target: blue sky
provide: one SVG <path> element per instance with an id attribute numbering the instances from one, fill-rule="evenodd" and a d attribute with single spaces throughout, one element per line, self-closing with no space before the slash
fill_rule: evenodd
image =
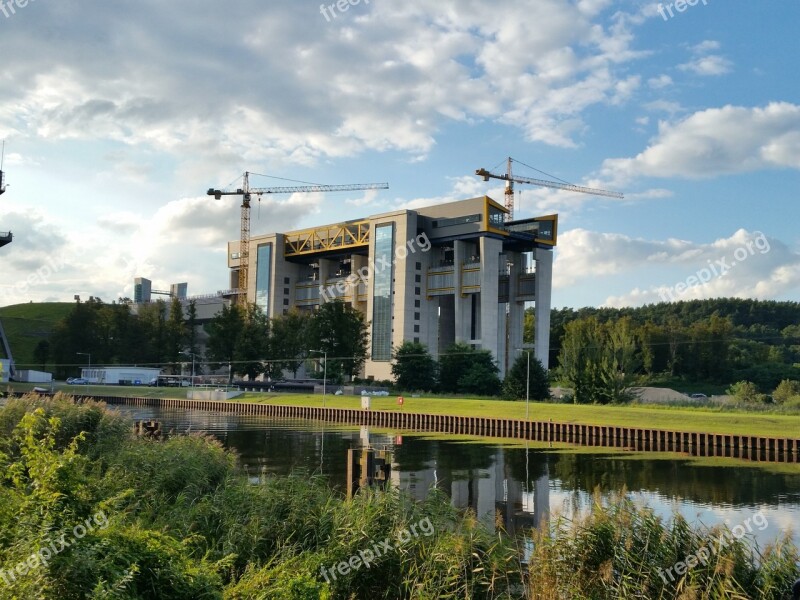
<path id="1" fill-rule="evenodd" d="M 316 2 L 235 0 L 227 3 L 178 0 L 168 3 L 37 0 L 0 12 L 0 49 L 6 58 L 0 77 L 0 138 L 6 140 L 5 170 L 10 188 L 0 199 L 0 230 L 12 230 L 16 241 L 4 249 L 0 305 L 96 295 L 108 301 L 132 294 L 134 276 L 151 277 L 157 287 L 188 280 L 191 295 L 227 288 L 225 242 L 238 237 L 238 205 L 234 198 L 214 202 L 204 190 L 226 185 L 245 170 L 324 184 L 389 181 L 388 192 L 274 197 L 253 208 L 253 234 L 333 222 L 405 207 L 417 207 L 487 193 L 502 202 L 502 188 L 472 175 L 478 167 L 492 168 L 511 156 L 563 180 L 625 192 L 625 201 L 519 186 L 518 218 L 558 212 L 562 223 L 555 265 L 555 306 L 638 305 L 661 300 L 732 296 L 795 300 L 800 286 L 800 241 L 797 201 L 800 178 L 800 102 L 797 79 L 799 3 L 795 0 L 702 0 L 669 18 L 667 4 L 635 0 L 351 1 L 346 12 L 328 9 L 327 19 Z"/>

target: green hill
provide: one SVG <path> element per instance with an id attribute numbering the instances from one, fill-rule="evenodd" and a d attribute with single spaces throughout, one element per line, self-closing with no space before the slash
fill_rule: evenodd
<path id="1" fill-rule="evenodd" d="M 36 364 L 33 357 L 35 346 L 43 339 L 49 340 L 56 324 L 67 315 L 74 308 L 74 303 L 29 303 L 4 307 L 0 308 L 0 316 L 18 369 L 30 368 L 35 369 L 41 369 L 42 364 Z"/>

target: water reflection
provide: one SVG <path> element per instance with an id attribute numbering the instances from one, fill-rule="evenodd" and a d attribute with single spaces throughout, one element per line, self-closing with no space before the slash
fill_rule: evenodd
<path id="1" fill-rule="evenodd" d="M 445 493 L 457 508 L 470 508 L 492 530 L 500 523 L 510 532 L 537 526 L 554 514 L 571 517 L 590 508 L 595 490 L 599 488 L 607 500 L 612 492 L 627 490 L 629 495 L 667 517 L 678 511 L 693 522 L 700 521 L 709 526 L 727 521 L 733 527 L 761 509 L 770 526 L 756 534 L 761 544 L 774 540 L 780 533 L 794 529 L 794 540 L 800 544 L 800 469 L 787 467 L 781 472 L 728 460 L 698 465 L 685 457 L 619 454 L 598 448 L 554 451 L 540 445 L 510 447 L 489 443 L 466 443 L 444 438 L 427 438 L 317 422 L 215 413 L 125 407 L 120 410 L 138 419 L 159 419 L 165 431 L 208 431 L 238 452 L 251 477 L 297 472 L 320 473 L 345 494 L 363 474 L 355 472 L 353 461 L 363 461 L 362 448 L 378 450 L 387 464 L 385 475 L 394 485 L 421 499 L 434 487 Z M 374 473 L 375 462 L 363 466 Z"/>

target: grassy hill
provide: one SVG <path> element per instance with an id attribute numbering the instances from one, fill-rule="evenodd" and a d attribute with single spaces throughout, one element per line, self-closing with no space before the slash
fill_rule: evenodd
<path id="1" fill-rule="evenodd" d="M 71 303 L 29 303 L 4 307 L 0 308 L 0 316 L 8 338 L 17 368 L 41 369 L 41 365 L 35 364 L 33 357 L 34 349 L 41 339 L 49 339 L 57 322 L 66 317 L 75 304 Z"/>

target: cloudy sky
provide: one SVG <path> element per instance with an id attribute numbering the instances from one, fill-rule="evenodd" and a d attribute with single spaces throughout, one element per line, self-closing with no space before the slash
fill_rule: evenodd
<path id="1" fill-rule="evenodd" d="M 253 205 L 253 234 L 338 221 L 381 212 L 489 194 L 502 202 L 502 188 L 472 175 L 477 168 L 499 169 L 507 155 L 563 180 L 625 192 L 624 201 L 520 185 L 518 218 L 559 212 L 562 226 L 556 255 L 554 305 L 637 305 L 661 300 L 729 296 L 796 300 L 800 286 L 800 208 L 800 95 L 797 80 L 800 10 L 798 0 L 700 0 L 680 12 L 671 5 L 639 0 L 350 0 L 345 10 L 305 0 L 156 1 L 81 0 L 13 0 L 0 7 L 0 139 L 4 139 L 8 190 L 0 199 L 0 230 L 14 232 L 14 243 L 1 250 L 0 305 L 95 295 L 108 301 L 133 294 L 133 277 L 150 277 L 158 288 L 188 280 L 190 295 L 227 288 L 226 241 L 238 238 L 238 203 L 231 197 L 215 202 L 204 190 L 229 185 L 245 170 L 290 179 L 331 184 L 388 181 L 390 190 L 367 193 L 279 196 Z M 281 185 L 281 179 L 254 178 L 255 186 Z M 540 176 L 520 166 L 519 175 Z"/>

